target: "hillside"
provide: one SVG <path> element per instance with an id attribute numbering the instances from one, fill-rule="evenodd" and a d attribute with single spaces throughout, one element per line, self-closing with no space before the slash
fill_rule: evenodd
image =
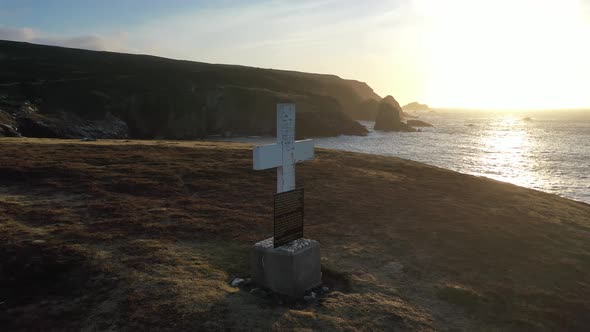
<path id="1" fill-rule="evenodd" d="M 0 119 L 30 106 L 36 111 L 31 121 L 27 112 L 16 119 L 26 118 L 27 136 L 58 137 L 79 137 L 85 134 L 84 127 L 101 128 L 90 133 L 99 137 L 125 137 L 119 130 L 121 121 L 127 125 L 128 137 L 189 139 L 215 135 L 272 135 L 274 129 L 275 103 L 283 101 L 297 102 L 298 108 L 298 136 L 335 136 L 340 134 L 365 135 L 366 129 L 353 120 L 363 118 L 362 101 L 380 99 L 366 83 L 342 79 L 337 76 L 175 60 L 151 56 L 92 51 L 5 41 L 0 41 Z M 4 127 L 14 125 L 4 121 Z"/>
<path id="2" fill-rule="evenodd" d="M 298 179 L 306 191 L 306 236 L 321 241 L 324 282 L 331 289 L 317 305 L 286 304 L 273 297 L 228 285 L 232 276 L 249 277 L 248 256 L 252 244 L 271 235 L 272 195 L 275 186 L 274 171 L 252 171 L 250 145 L 228 143 L 164 141 L 112 141 L 82 142 L 70 140 L 0 139 L 0 311 L 0 325 L 7 330 L 42 329 L 156 330 L 292 329 L 441 330 L 585 331 L 590 324 L 590 205 L 488 179 L 465 175 L 401 159 L 319 149 L 315 160 L 298 166 Z"/>
<path id="3" fill-rule="evenodd" d="M 0 324 L 10 330 L 38 327 L 61 329 L 125 329 L 166 328 L 177 329 L 276 328 L 348 329 L 469 330 L 487 329 L 514 330 L 583 330 L 589 325 L 590 295 L 590 206 L 539 192 L 395 158 L 319 150 L 316 160 L 298 168 L 299 182 L 306 187 L 306 234 L 322 243 L 324 279 L 331 290 L 317 306 L 282 305 L 271 297 L 259 297 L 227 284 L 232 275 L 248 276 L 248 251 L 252 243 L 270 235 L 274 171 L 251 171 L 251 147 L 243 144 L 203 142 L 131 141 L 86 142 L 3 138 L 0 142 L 0 283 Z"/>

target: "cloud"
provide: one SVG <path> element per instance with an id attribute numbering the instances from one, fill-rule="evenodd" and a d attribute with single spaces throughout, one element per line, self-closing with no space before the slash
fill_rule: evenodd
<path id="1" fill-rule="evenodd" d="M 29 28 L 16 28 L 0 27 L 0 39 L 4 40 L 19 41 L 30 41 L 34 39 L 36 35 L 36 33 L 33 29 Z"/>
<path id="2" fill-rule="evenodd" d="M 69 47 L 94 50 L 107 51 L 128 52 L 132 51 L 127 45 L 128 34 L 123 32 L 106 36 L 94 35 L 79 36 L 62 39 L 45 38 L 45 43 Z"/>
<path id="3" fill-rule="evenodd" d="M 127 52 L 131 51 L 127 45 L 128 34 L 124 32 L 113 33 L 105 36 L 101 35 L 60 36 L 48 34 L 38 30 L 26 27 L 22 28 L 0 27 L 0 39 L 5 40 L 28 42 L 33 43 L 85 49 L 101 51 L 112 51 Z"/>
<path id="4" fill-rule="evenodd" d="M 388 6 L 385 1 L 374 1 L 370 5 L 360 4 L 355 1 L 341 1 L 326 0 L 322 1 L 300 1 L 296 2 L 274 1 L 257 3 L 235 7 L 194 11 L 148 21 L 134 28 L 134 35 L 138 36 L 138 47 L 145 48 L 175 56 L 191 57 L 204 56 L 224 59 L 231 55 L 231 51 L 248 52 L 256 52 L 264 49 L 268 52 L 290 49 L 294 51 L 305 49 L 323 47 L 334 47 L 338 44 L 364 43 L 374 31 L 372 28 L 392 19 L 391 14 L 392 6 Z"/>
<path id="5" fill-rule="evenodd" d="M 130 47 L 146 53 L 175 58 L 217 63 L 226 63 L 334 74 L 347 78 L 353 78 L 369 82 L 379 93 L 388 94 L 393 90 L 402 93 L 410 88 L 413 80 L 402 81 L 396 78 L 401 71 L 412 77 L 418 76 L 411 64 L 416 56 L 412 51 L 416 41 L 416 21 L 408 12 L 412 10 L 410 1 L 385 0 L 362 2 L 351 0 L 313 0 L 287 1 L 273 0 L 220 8 L 212 8 L 186 12 L 145 21 L 131 29 Z"/>

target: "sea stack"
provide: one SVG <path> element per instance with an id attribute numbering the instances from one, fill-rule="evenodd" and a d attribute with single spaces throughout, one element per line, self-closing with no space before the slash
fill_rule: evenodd
<path id="1" fill-rule="evenodd" d="M 398 102 L 391 96 L 386 96 L 379 104 L 377 115 L 374 128 L 375 130 L 386 131 L 411 132 L 417 131 L 415 129 L 409 126 L 401 121 L 401 108 Z"/>

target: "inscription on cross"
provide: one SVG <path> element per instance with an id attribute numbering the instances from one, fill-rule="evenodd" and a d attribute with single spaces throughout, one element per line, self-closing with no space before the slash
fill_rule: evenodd
<path id="1" fill-rule="evenodd" d="M 260 170 L 273 168 L 277 168 L 277 194 L 295 189 L 295 164 L 301 162 L 314 159 L 314 146 L 311 139 L 295 141 L 295 104 L 277 104 L 277 143 L 254 147 L 253 154 L 253 166 L 254 170 Z"/>
<path id="2" fill-rule="evenodd" d="M 314 155 L 313 140 L 305 140 L 295 141 L 295 104 L 277 104 L 277 143 L 261 146 L 256 146 L 253 151 L 254 169 L 259 170 L 273 168 L 277 168 L 277 194 L 275 194 L 274 215 L 274 238 L 273 243 L 275 248 L 303 237 L 303 188 L 296 189 L 295 172 L 296 163 L 313 159 Z"/>

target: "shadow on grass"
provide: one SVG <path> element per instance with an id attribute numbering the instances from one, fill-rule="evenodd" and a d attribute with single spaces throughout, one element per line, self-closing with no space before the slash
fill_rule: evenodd
<path id="1" fill-rule="evenodd" d="M 94 258 L 91 253 L 79 246 L 73 245 L 52 244 L 44 241 L 35 242 L 24 240 L 17 243 L 0 246 L 0 312 L 0 325 L 7 329 L 36 329 L 42 326 L 49 329 L 61 329 L 65 327 L 73 329 L 79 328 L 93 306 L 105 300 L 110 292 L 117 287 L 119 283 L 105 266 L 100 266 L 93 263 Z"/>
<path id="2" fill-rule="evenodd" d="M 348 293 L 352 291 L 352 284 L 350 274 L 338 271 L 331 267 L 322 264 L 322 281 L 323 285 L 327 287 L 332 291 L 338 291 L 344 293 Z"/>

